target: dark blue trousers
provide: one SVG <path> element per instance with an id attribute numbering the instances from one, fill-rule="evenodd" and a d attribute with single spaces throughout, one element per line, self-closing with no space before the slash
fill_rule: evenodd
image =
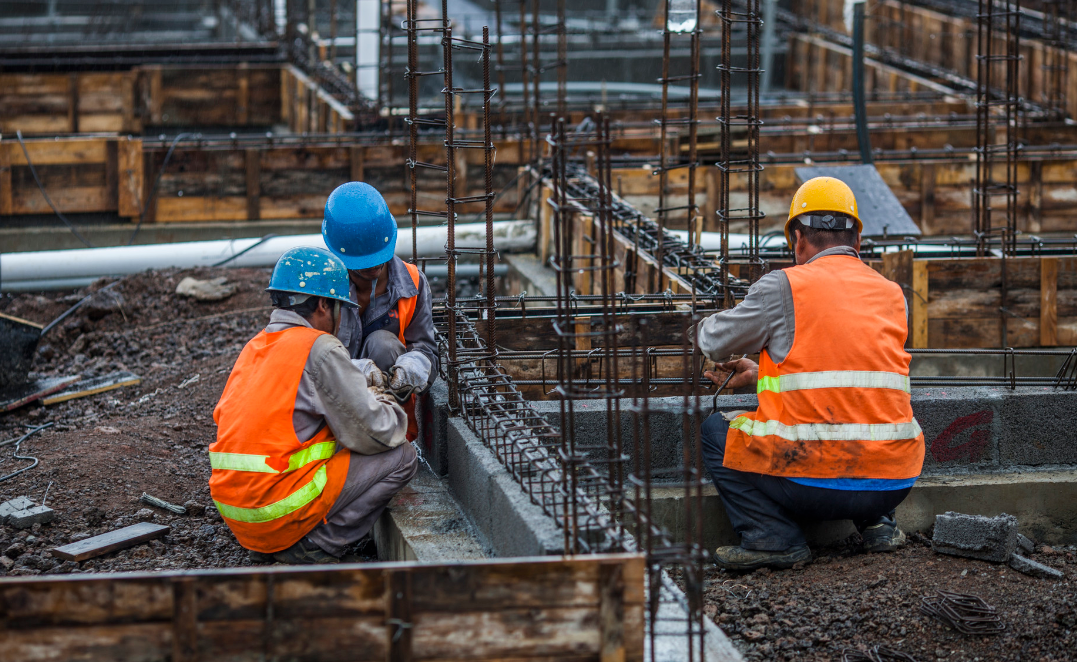
<path id="1" fill-rule="evenodd" d="M 780 551 L 806 543 L 803 533 L 793 518 L 820 520 L 852 520 L 859 531 L 884 519 L 893 520 L 895 509 L 904 499 L 912 488 L 888 491 L 849 491 L 805 486 L 781 477 L 739 471 L 722 466 L 729 423 L 717 412 L 703 423 L 701 437 L 703 459 L 718 491 L 734 529 L 742 538 L 741 546 L 746 549 L 772 551 Z"/>

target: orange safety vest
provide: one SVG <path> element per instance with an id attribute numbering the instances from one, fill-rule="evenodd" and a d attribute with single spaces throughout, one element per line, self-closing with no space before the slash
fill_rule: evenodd
<path id="1" fill-rule="evenodd" d="M 404 332 L 409 325 L 413 317 L 417 302 L 418 294 L 413 297 L 399 299 L 397 303 L 397 310 L 400 325 L 399 336 L 401 343 L 406 345 L 404 337 Z M 420 273 L 417 266 L 408 262 L 404 262 L 413 282 L 417 289 L 420 289 Z"/>
<path id="2" fill-rule="evenodd" d="M 273 333 L 263 331 L 246 344 L 232 370 L 213 417 L 218 426 L 217 441 L 209 446 L 212 473 L 209 484 L 212 497 L 222 517 L 244 548 L 269 554 L 292 546 L 324 519 L 344 486 L 351 455 L 346 449 L 337 450 L 337 444 L 327 426 L 322 428 L 312 439 L 301 443 L 294 432 L 293 417 L 296 394 L 311 347 L 323 332 L 305 327 L 294 327 Z"/>
<path id="3" fill-rule="evenodd" d="M 759 406 L 757 411 L 737 417 L 730 423 L 723 465 L 732 469 L 774 476 L 814 478 L 901 479 L 917 478 L 923 466 L 924 436 L 912 412 L 909 376 L 910 355 L 903 349 L 908 332 L 901 289 L 852 256 L 833 255 L 784 270 L 791 286 L 795 317 L 794 343 L 785 361 L 776 364 L 765 349 L 761 354 L 757 387 Z"/>

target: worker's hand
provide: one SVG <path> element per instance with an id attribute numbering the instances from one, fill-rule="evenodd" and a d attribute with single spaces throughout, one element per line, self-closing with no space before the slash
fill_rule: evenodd
<path id="1" fill-rule="evenodd" d="M 371 359 L 364 358 L 357 360 L 353 359 L 352 362 L 365 376 L 368 387 L 381 388 L 386 388 L 386 380 L 385 375 Z"/>
<path id="2" fill-rule="evenodd" d="M 411 351 L 400 356 L 390 371 L 390 381 L 389 388 L 394 391 L 400 391 L 410 389 L 415 390 L 424 388 L 429 378 L 431 366 L 430 361 L 426 355 L 418 351 Z"/>
<path id="3" fill-rule="evenodd" d="M 726 389 L 731 389 L 754 386 L 758 379 L 759 366 L 753 360 L 743 358 L 723 363 L 716 363 L 714 371 L 705 371 L 703 375 L 719 386 L 724 383 L 730 372 L 736 373 L 726 385 Z"/>

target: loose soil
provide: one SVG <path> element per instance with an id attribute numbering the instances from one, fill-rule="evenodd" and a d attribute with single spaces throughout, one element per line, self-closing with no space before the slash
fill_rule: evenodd
<path id="1" fill-rule="evenodd" d="M 864 555 L 855 551 L 856 535 L 844 545 L 822 550 L 802 568 L 782 571 L 760 570 L 750 574 L 731 573 L 714 569 L 707 573 L 705 613 L 714 619 L 748 660 L 774 660 L 839 661 L 843 648 L 865 650 L 877 645 L 907 653 L 921 661 L 1057 661 L 1077 659 L 1077 561 L 1074 548 L 1039 547 L 1030 558 L 1064 571 L 1065 580 L 1032 579 L 1005 566 L 933 553 L 928 539 L 916 533 L 906 547 L 891 554 Z M 1007 628 L 1002 634 L 980 636 L 964 635 L 919 612 L 922 596 L 930 596 L 941 590 L 978 595 L 996 608 Z"/>
<path id="2" fill-rule="evenodd" d="M 132 276 L 84 305 L 44 338 L 35 357 L 33 377 L 79 374 L 86 378 L 126 369 L 141 376 L 142 384 L 50 406 L 30 405 L 0 417 L 0 440 L 22 435 L 26 425 L 56 424 L 22 443 L 22 454 L 40 458 L 39 466 L 0 484 L 0 502 L 24 494 L 39 504 L 48 488 L 47 505 L 59 513 L 54 523 L 21 532 L 8 525 L 0 527 L 0 575 L 26 575 L 42 573 L 197 568 L 250 565 L 247 556 L 221 520 L 209 497 L 207 447 L 216 438 L 212 413 L 233 364 L 245 342 L 266 324 L 270 310 L 265 288 L 269 269 L 203 269 L 149 272 Z M 137 522 L 142 519 L 171 526 L 165 538 L 79 564 L 59 562 L 47 552 L 51 548 Z M 25 294 L 0 300 L 0 311 L 45 324 L 105 282 L 99 282 L 78 293 Z M 222 302 L 200 302 L 174 294 L 176 286 L 185 275 L 203 279 L 224 276 L 237 285 L 237 292 Z M 138 502 L 143 491 L 176 504 L 189 503 L 189 515 L 177 516 Z M 28 464 L 12 458 L 12 446 L 0 449 L 0 477 Z"/>

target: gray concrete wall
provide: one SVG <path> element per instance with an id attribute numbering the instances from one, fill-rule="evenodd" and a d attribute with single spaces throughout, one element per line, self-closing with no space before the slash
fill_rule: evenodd
<path id="1" fill-rule="evenodd" d="M 1023 387 L 1015 391 L 994 387 L 956 387 L 946 388 L 914 389 L 912 399 L 914 414 L 924 431 L 926 446 L 924 475 L 1006 470 L 1017 467 L 1038 468 L 1059 468 L 1077 464 L 1077 393 L 1054 390 L 1048 387 Z M 651 457 L 655 467 L 676 467 L 681 465 L 684 405 L 682 398 L 654 398 L 650 402 Z M 607 424 L 606 403 L 599 401 L 574 402 L 574 428 L 577 439 L 605 441 Z M 718 411 L 751 410 L 758 406 L 754 394 L 718 397 Z M 625 448 L 631 448 L 637 436 L 638 418 L 625 410 L 620 415 L 622 437 Z M 559 403 L 555 401 L 534 402 L 535 407 L 553 423 L 561 425 Z M 706 414 L 711 411 L 711 397 L 700 400 Z"/>

